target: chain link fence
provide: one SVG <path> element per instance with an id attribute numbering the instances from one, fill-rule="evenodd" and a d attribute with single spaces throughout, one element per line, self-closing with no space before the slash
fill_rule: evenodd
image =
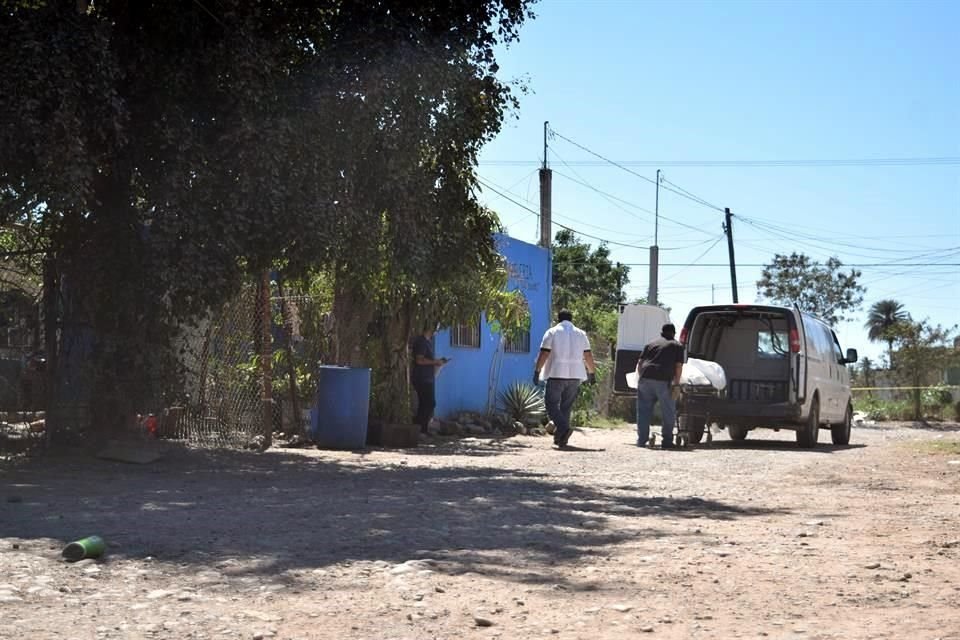
<path id="1" fill-rule="evenodd" d="M 325 317 L 318 303 L 310 296 L 286 293 L 278 282 L 265 280 L 258 285 L 247 285 L 235 299 L 181 336 L 185 404 L 166 408 L 157 419 L 157 435 L 203 446 L 237 448 L 266 448 L 272 443 L 274 434 L 282 434 L 289 442 L 305 438 L 309 422 L 309 411 L 315 377 L 315 365 L 325 351 L 323 327 Z"/>
<path id="2" fill-rule="evenodd" d="M 175 353 L 175 372 L 162 368 L 137 380 L 146 385 L 130 425 L 140 437 L 174 440 L 200 447 L 266 449 L 278 433 L 289 442 L 305 440 L 316 381 L 316 364 L 329 358 L 332 345 L 329 307 L 305 292 L 284 290 L 283 283 L 264 277 L 246 284 L 231 301 L 178 331 L 173 344 L 138 346 L 150 354 Z M 46 304 L 39 288 L 26 292 L 6 285 L 0 277 L 0 463 L 43 449 L 53 435 L 57 441 L 82 445 L 91 427 L 95 349 L 120 348 L 110 336 L 98 336 L 90 326 L 74 319 L 82 316 L 58 290 L 56 303 Z M 44 319 L 43 309 L 55 309 L 55 318 Z M 54 345 L 53 357 L 48 359 L 43 348 Z M 53 334 L 53 340 L 44 335 L 44 329 Z"/>

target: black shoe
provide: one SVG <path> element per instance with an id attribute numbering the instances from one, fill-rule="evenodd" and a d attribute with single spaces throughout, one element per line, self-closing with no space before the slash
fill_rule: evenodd
<path id="1" fill-rule="evenodd" d="M 668 450 L 676 449 L 677 448 L 675 444 L 671 443 L 666 443 L 666 442 L 661 445 L 661 449 Z"/>

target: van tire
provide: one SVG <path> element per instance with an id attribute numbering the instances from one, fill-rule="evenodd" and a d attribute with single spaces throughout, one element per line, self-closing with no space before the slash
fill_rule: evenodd
<path id="1" fill-rule="evenodd" d="M 848 445 L 850 440 L 852 426 L 853 414 L 852 405 L 848 405 L 843 422 L 831 426 L 831 437 L 834 445 Z"/>
<path id="2" fill-rule="evenodd" d="M 747 427 L 740 426 L 728 425 L 727 429 L 730 439 L 736 441 L 742 441 L 746 439 L 748 431 Z"/>
<path id="3" fill-rule="evenodd" d="M 679 418 L 679 430 L 685 432 L 688 442 L 693 444 L 697 444 L 701 442 L 703 438 L 705 429 L 705 418 L 692 416 L 681 415 Z"/>
<path id="4" fill-rule="evenodd" d="M 812 401 L 810 410 L 807 421 L 801 428 L 796 431 L 796 440 L 799 446 L 805 448 L 811 448 L 816 446 L 819 433 L 819 402 L 816 396 Z"/>

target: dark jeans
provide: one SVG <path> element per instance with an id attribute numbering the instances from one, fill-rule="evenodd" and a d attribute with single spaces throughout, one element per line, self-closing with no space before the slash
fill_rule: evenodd
<path id="1" fill-rule="evenodd" d="M 638 381 L 636 411 L 637 415 L 637 446 L 645 446 L 649 437 L 649 429 L 655 403 L 659 402 L 662 416 L 662 442 L 668 446 L 673 443 L 673 430 L 676 420 L 676 407 L 671 395 L 670 381 L 665 381 L 642 378 Z"/>
<path id="2" fill-rule="evenodd" d="M 572 409 L 579 392 L 580 380 L 574 379 L 558 379 L 552 378 L 547 380 L 545 396 L 545 402 L 548 415 L 555 425 L 554 442 L 559 445 L 565 445 L 570 436 L 570 418 Z"/>
<path id="3" fill-rule="evenodd" d="M 427 428 L 432 417 L 436 405 L 435 396 L 435 386 L 433 381 L 428 382 L 414 382 L 413 385 L 416 392 L 418 400 L 415 418 L 415 423 L 421 426 L 421 431 L 426 432 Z"/>

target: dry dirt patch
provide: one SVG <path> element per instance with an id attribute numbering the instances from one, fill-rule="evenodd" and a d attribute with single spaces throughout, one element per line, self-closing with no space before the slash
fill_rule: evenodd
<path id="1" fill-rule="evenodd" d="M 578 451 L 554 451 L 546 438 L 473 439 L 422 446 L 416 450 L 351 452 L 275 450 L 265 454 L 175 450 L 159 463 L 142 466 L 54 455 L 4 474 L 0 499 L 0 637 L 21 638 L 505 638 L 779 638 L 960 638 L 960 459 L 956 424 L 930 430 L 882 424 L 854 430 L 853 446 L 798 450 L 790 433 L 764 433 L 737 444 L 720 435 L 713 446 L 674 452 L 636 449 L 629 430 L 586 430 L 573 438 Z M 94 532 L 110 544 L 106 558 L 69 565 L 58 558 L 63 542 Z"/>

